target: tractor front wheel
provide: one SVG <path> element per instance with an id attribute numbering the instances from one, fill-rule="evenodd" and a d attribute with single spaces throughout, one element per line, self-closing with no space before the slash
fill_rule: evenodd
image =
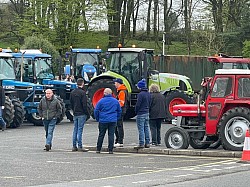
<path id="1" fill-rule="evenodd" d="M 249 129 L 250 125 L 250 110 L 247 108 L 241 107 L 237 107 L 229 110 L 224 114 L 223 115 L 220 122 L 220 137 L 223 148 L 227 150 L 238 151 L 242 151 L 243 149 L 246 131 Z"/>
<path id="2" fill-rule="evenodd" d="M 168 106 L 167 109 L 166 114 L 167 112 L 167 119 L 170 120 L 174 119 L 173 112 L 173 107 L 174 105 L 185 104 L 189 104 L 193 103 L 193 99 L 184 92 L 180 90 L 173 90 L 175 91 L 168 92 L 168 94 L 166 96 L 166 105 Z"/>
<path id="3" fill-rule="evenodd" d="M 166 132 L 165 137 L 165 144 L 167 148 L 180 149 L 187 149 L 189 145 L 189 136 L 185 129 L 178 127 L 172 127 Z"/>
<path id="4" fill-rule="evenodd" d="M 6 123 L 6 127 L 10 127 L 11 123 L 13 122 L 14 116 L 14 107 L 10 99 L 8 98 L 10 97 L 5 96 L 5 105 L 4 105 L 5 107 L 3 111 L 3 118 Z"/>
<path id="5" fill-rule="evenodd" d="M 42 126 L 43 124 L 42 119 L 39 115 L 38 113 L 34 113 L 28 114 L 26 112 L 26 118 L 28 122 L 29 120 L 29 122 L 34 124 L 36 126 Z"/>
<path id="6" fill-rule="evenodd" d="M 17 128 L 21 126 L 25 117 L 25 111 L 23 106 L 19 99 L 13 99 L 11 100 L 13 105 L 14 105 L 14 117 L 13 121 L 10 126 L 12 128 Z"/>

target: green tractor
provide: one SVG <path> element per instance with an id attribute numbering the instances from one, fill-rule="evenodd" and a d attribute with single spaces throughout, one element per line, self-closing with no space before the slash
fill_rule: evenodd
<path id="1" fill-rule="evenodd" d="M 89 83 L 87 91 L 88 93 L 88 97 L 91 99 L 93 107 L 95 107 L 97 103 L 103 96 L 104 88 L 108 87 L 112 89 L 115 96 L 116 93 L 116 89 L 114 85 L 113 79 L 117 78 L 121 78 L 128 90 L 128 97 L 127 104 L 128 108 L 125 116 L 123 117 L 126 119 L 132 118 L 136 115 L 134 109 L 137 99 L 137 95 L 139 91 L 136 85 L 138 81 L 144 78 L 147 82 L 148 87 L 149 86 L 154 83 L 159 85 L 161 92 L 166 98 L 166 103 L 168 107 L 167 114 L 168 121 L 174 118 L 172 109 L 174 105 L 179 104 L 193 103 L 193 97 L 192 97 L 194 93 L 190 79 L 188 77 L 181 75 L 166 73 L 161 73 L 155 68 L 156 66 L 153 60 L 153 49 L 139 48 L 109 48 L 107 54 L 111 61 L 108 68 L 108 71 L 101 74 L 91 79 Z"/>

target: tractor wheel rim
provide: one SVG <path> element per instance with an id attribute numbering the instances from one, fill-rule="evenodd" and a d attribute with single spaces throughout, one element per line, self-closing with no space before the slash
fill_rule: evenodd
<path id="1" fill-rule="evenodd" d="M 181 148 L 181 147 L 183 144 L 183 138 L 181 134 L 177 132 L 173 132 L 169 135 L 168 142 L 169 144 L 172 148 L 177 149 Z"/>
<path id="2" fill-rule="evenodd" d="M 250 125 L 249 121 L 246 118 L 238 116 L 233 118 L 228 121 L 225 127 L 225 134 L 224 134 L 227 141 L 228 142 L 232 145 L 236 147 L 242 147 L 244 143 L 245 135 L 246 131 L 249 127 Z"/>
<path id="3" fill-rule="evenodd" d="M 41 120 L 42 119 L 39 115 L 38 113 L 32 113 L 32 115 L 33 119 L 37 120 Z"/>
<path id="4" fill-rule="evenodd" d="M 104 94 L 104 88 L 100 88 L 102 89 L 98 89 L 94 94 L 92 99 L 92 103 L 94 107 L 95 107 L 98 101 L 102 98 L 103 98 Z"/>
<path id="5" fill-rule="evenodd" d="M 174 105 L 185 104 L 187 103 L 184 99 L 180 98 L 175 98 L 172 100 L 171 101 L 169 104 L 169 110 L 171 114 L 172 116 L 173 114 L 173 107 Z"/>

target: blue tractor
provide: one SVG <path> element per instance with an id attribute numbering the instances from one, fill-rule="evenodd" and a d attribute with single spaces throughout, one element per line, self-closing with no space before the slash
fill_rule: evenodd
<path id="1" fill-rule="evenodd" d="M 48 89 L 49 88 L 53 90 L 58 97 L 61 102 L 64 102 L 63 109 L 65 109 L 65 113 L 67 117 L 70 121 L 73 121 L 73 117 L 70 105 L 69 99 L 71 91 L 77 87 L 76 84 L 68 81 L 59 80 L 55 80 L 55 78 L 52 66 L 52 60 L 51 55 L 45 54 L 38 50 L 26 49 L 28 50 L 22 50 L 18 53 L 12 53 L 15 61 L 16 67 L 16 73 L 18 80 L 21 80 L 38 84 L 43 85 L 44 89 Z M 40 116 L 37 116 L 39 120 L 41 122 Z M 28 118 L 32 118 L 30 115 Z"/>
<path id="2" fill-rule="evenodd" d="M 39 85 L 27 82 L 17 81 L 15 73 L 15 65 L 13 59 L 13 55 L 10 53 L 0 53 L 0 67 L 1 71 L 0 76 L 2 86 L 5 90 L 6 96 L 10 99 L 14 109 L 14 113 L 12 112 L 14 116 L 12 120 L 10 120 L 11 110 L 9 106 L 5 107 L 4 116 L 8 127 L 14 127 L 12 128 L 18 127 L 22 124 L 25 116 L 25 112 L 27 116 L 37 114 L 37 107 L 40 100 L 44 94 L 44 90 L 42 85 Z M 37 121 L 31 121 L 32 123 L 37 124 Z"/>
<path id="3" fill-rule="evenodd" d="M 80 77 L 84 79 L 85 83 L 88 84 L 93 77 L 100 74 L 105 71 L 105 67 L 102 60 L 101 56 L 102 50 L 100 49 L 92 49 L 76 48 L 72 48 L 69 50 L 71 51 L 66 53 L 66 56 L 69 60 L 70 64 L 66 65 L 65 68 L 65 72 L 63 72 L 67 75 L 68 74 L 73 75 L 76 79 Z"/>

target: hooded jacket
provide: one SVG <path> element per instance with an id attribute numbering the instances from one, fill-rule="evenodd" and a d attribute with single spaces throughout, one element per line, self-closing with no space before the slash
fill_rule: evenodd
<path id="1" fill-rule="evenodd" d="M 135 112 L 137 115 L 141 115 L 144 114 L 149 113 L 149 110 L 151 99 L 150 93 L 149 93 L 147 88 L 141 88 L 141 90 L 139 94 L 137 96 L 137 100 L 135 108 Z"/>

